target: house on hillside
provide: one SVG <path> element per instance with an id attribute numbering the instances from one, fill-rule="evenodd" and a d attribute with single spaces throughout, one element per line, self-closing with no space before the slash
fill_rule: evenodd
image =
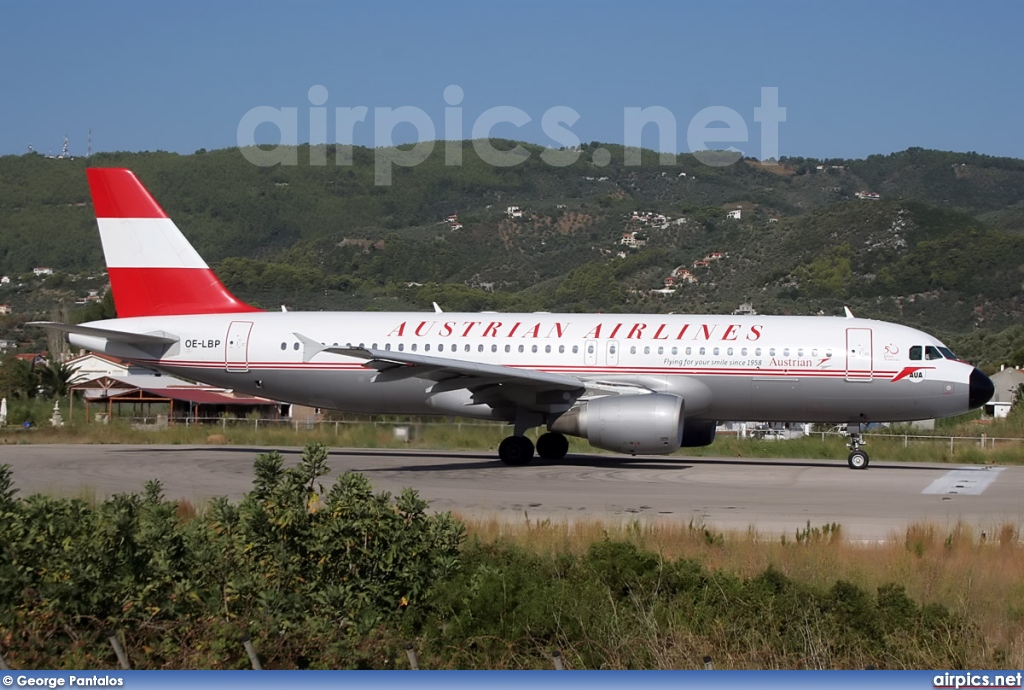
<path id="1" fill-rule="evenodd" d="M 639 248 L 644 246 L 647 244 L 647 240 L 636 231 L 628 232 L 623 233 L 619 244 L 632 248 Z"/>
<path id="2" fill-rule="evenodd" d="M 855 193 L 855 195 L 858 199 L 869 200 L 880 200 L 881 197 L 879 193 L 867 191 L 860 191 Z"/>
<path id="3" fill-rule="evenodd" d="M 730 219 L 740 220 L 742 213 L 741 209 L 735 209 L 727 212 L 727 218 Z"/>
<path id="4" fill-rule="evenodd" d="M 12 314 L 12 308 L 10 304 L 0 304 L 0 315 L 8 315 Z"/>
<path id="5" fill-rule="evenodd" d="M 33 269 L 34 276 L 48 276 L 53 274 L 53 269 L 46 267 L 37 267 Z"/>

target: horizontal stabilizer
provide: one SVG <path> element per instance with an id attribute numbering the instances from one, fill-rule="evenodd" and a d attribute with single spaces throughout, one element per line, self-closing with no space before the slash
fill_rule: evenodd
<path id="1" fill-rule="evenodd" d="M 27 324 L 62 332 L 102 338 L 116 342 L 138 346 L 169 346 L 178 342 L 179 338 L 175 336 L 161 332 L 157 333 L 134 333 L 102 328 L 55 322 L 31 322 Z"/>

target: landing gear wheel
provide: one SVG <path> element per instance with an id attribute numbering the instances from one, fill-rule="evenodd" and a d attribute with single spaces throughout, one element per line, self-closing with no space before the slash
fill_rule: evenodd
<path id="1" fill-rule="evenodd" d="M 548 432 L 541 435 L 538 439 L 536 446 L 537 453 L 543 460 L 559 460 L 565 457 L 569 448 L 569 443 L 567 439 L 563 434 L 555 432 Z"/>
<path id="2" fill-rule="evenodd" d="M 848 464 L 850 469 L 858 470 L 862 470 L 867 468 L 869 464 L 869 456 L 864 450 L 855 450 L 848 455 Z"/>
<path id="3" fill-rule="evenodd" d="M 534 446 L 531 440 L 524 436 L 511 436 L 504 439 L 499 446 L 498 452 L 500 460 L 505 464 L 511 466 L 522 466 L 528 464 L 531 460 L 534 454 Z"/>

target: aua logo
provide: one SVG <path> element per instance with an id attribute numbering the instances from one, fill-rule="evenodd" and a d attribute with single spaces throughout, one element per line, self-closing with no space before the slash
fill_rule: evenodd
<path id="1" fill-rule="evenodd" d="M 915 383 L 919 383 L 925 380 L 926 376 L 926 372 L 923 370 L 919 370 L 908 374 L 906 378 L 910 381 Z"/>

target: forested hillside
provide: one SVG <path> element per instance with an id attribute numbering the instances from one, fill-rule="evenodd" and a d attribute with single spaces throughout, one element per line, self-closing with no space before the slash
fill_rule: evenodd
<path id="1" fill-rule="evenodd" d="M 344 309 L 428 308 L 433 300 L 449 310 L 731 311 L 747 301 L 760 313 L 840 313 L 847 304 L 859 315 L 898 320 L 948 337 L 1008 328 L 1024 317 L 1024 161 L 919 149 L 859 160 L 784 159 L 777 166 L 746 159 L 725 167 L 706 166 L 687 154 L 668 166 L 647 150 L 640 166 L 625 166 L 622 147 L 603 145 L 612 155 L 609 166 L 593 164 L 596 143 L 581 147 L 577 162 L 560 168 L 543 162 L 540 147 L 518 143 L 529 156 L 513 167 L 485 165 L 466 141 L 461 166 L 447 166 L 442 144 L 418 167 L 394 168 L 391 186 L 374 185 L 374 150 L 355 147 L 352 166 L 336 166 L 333 148 L 327 152 L 328 166 L 310 166 L 308 147 L 298 150 L 299 165 L 260 168 L 250 163 L 235 149 L 180 155 L 160 152 L 99 154 L 85 162 L 31 155 L 0 157 L 0 275 L 11 279 L 0 287 L 0 303 L 12 304 L 15 314 L 0 324 L 0 337 L 11 332 L 20 321 L 104 291 L 102 256 L 84 172 L 86 166 L 133 168 L 228 286 L 244 298 L 267 308 Z M 37 266 L 55 269 L 53 276 L 34 276 Z M 495 141 L 495 148 L 510 150 L 517 142 Z"/>

